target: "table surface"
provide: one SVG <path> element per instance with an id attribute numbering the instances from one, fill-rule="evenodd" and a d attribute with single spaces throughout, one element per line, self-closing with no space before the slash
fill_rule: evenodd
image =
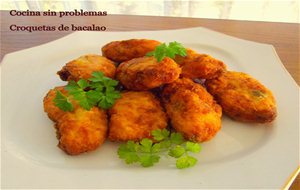
<path id="1" fill-rule="evenodd" d="M 62 37 L 72 32 L 69 31 L 56 32 L 34 32 L 10 31 L 9 26 L 13 24 L 20 25 L 31 25 L 29 26 L 41 25 L 58 26 L 61 24 L 90 25 L 92 24 L 106 26 L 107 30 L 105 31 L 125 31 L 148 30 L 157 30 L 174 29 L 194 27 L 204 27 L 223 33 L 240 38 L 257 42 L 271 44 L 274 46 L 281 60 L 285 67 L 297 83 L 298 85 L 300 84 L 299 49 L 299 38 L 300 34 L 299 30 L 300 24 L 265 22 L 241 21 L 190 18 L 139 16 L 115 15 L 111 15 L 104 17 L 84 17 L 80 16 L 74 17 L 65 17 L 61 18 L 57 17 L 43 17 L 25 16 L 21 17 L 17 16 L 11 16 L 8 11 L 1 11 L 1 61 L 5 54 L 46 43 Z M 300 176 L 299 174 L 290 189 L 293 190 L 299 189 L 300 185 Z"/>

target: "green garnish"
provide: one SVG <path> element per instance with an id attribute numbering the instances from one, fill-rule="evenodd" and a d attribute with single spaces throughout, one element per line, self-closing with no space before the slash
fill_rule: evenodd
<path id="1" fill-rule="evenodd" d="M 153 138 L 155 141 L 154 143 L 152 139 L 145 138 L 138 142 L 129 141 L 125 144 L 121 144 L 118 151 L 119 158 L 124 160 L 128 164 L 138 163 L 144 167 L 148 167 L 152 166 L 160 160 L 162 154 L 167 154 L 167 155 L 177 159 L 176 162 L 176 168 L 181 169 L 186 168 L 194 166 L 197 162 L 196 158 L 189 155 L 189 153 L 197 153 L 201 151 L 201 147 L 200 144 L 188 141 L 185 141 L 181 133 L 174 132 L 170 133 L 171 132 L 165 129 L 162 130 L 158 129 L 151 132 Z"/>
<path id="2" fill-rule="evenodd" d="M 104 76 L 103 72 L 93 72 L 92 77 L 87 80 L 81 79 L 77 82 L 73 81 L 69 81 L 65 88 L 68 92 L 68 96 L 63 95 L 60 91 L 56 91 L 56 96 L 54 100 L 55 105 L 64 111 L 73 111 L 74 108 L 70 100 L 72 99 L 78 102 L 80 106 L 86 109 L 86 110 L 90 110 L 93 106 L 97 106 L 101 108 L 106 109 L 110 108 L 115 102 L 115 100 L 121 97 L 120 92 L 114 89 L 118 85 L 118 81 L 109 78 Z"/>
<path id="3" fill-rule="evenodd" d="M 64 95 L 59 91 L 56 91 L 56 96 L 54 100 L 53 101 L 57 107 L 59 107 L 61 110 L 66 111 L 72 111 L 74 108 L 71 102 L 70 103 L 70 99 Z"/>
<path id="4" fill-rule="evenodd" d="M 173 59 L 174 59 L 176 55 L 178 55 L 183 56 L 183 57 L 187 55 L 187 52 L 185 48 L 179 43 L 175 41 L 174 42 L 170 42 L 168 46 L 166 43 L 163 43 L 156 47 L 154 51 L 147 53 L 146 56 L 154 56 L 157 60 L 158 62 L 162 61 L 164 57 L 169 57 Z"/>

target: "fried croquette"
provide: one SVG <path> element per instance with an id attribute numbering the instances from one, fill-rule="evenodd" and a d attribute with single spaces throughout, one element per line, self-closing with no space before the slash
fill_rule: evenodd
<path id="1" fill-rule="evenodd" d="M 84 109 L 78 105 L 73 101 L 71 101 L 74 107 L 74 111 L 70 112 L 66 112 L 58 108 L 53 101 L 56 96 L 56 91 L 60 91 L 62 94 L 67 95 L 67 92 L 62 85 L 61 87 L 57 87 L 49 91 L 44 99 L 44 109 L 47 114 L 52 121 L 56 122 L 55 127 L 57 131 L 57 136 L 59 140 L 58 146 L 68 154 L 72 155 L 76 155 L 84 152 L 91 151 L 95 149 L 103 143 L 107 135 L 107 116 L 105 111 L 98 108 L 94 107 L 89 111 Z"/>
<path id="2" fill-rule="evenodd" d="M 142 39 L 129 39 L 131 40 L 118 41 L 114 41 L 109 43 L 102 47 L 102 55 L 116 62 L 120 63 L 122 62 L 131 60 L 131 59 L 145 56 L 147 53 L 153 51 L 156 47 L 157 46 L 161 44 L 160 42 L 154 40 Z"/>
<path id="3" fill-rule="evenodd" d="M 209 79 L 214 78 L 218 76 L 225 71 L 226 71 L 226 65 L 221 61 L 216 59 L 211 56 L 204 54 L 199 54 L 194 51 L 190 49 L 187 49 L 187 56 L 185 57 L 177 56 L 175 57 L 175 61 L 181 66 L 182 70 L 181 76 L 184 77 L 192 79 L 197 79 L 195 78 L 202 79 Z"/>
<path id="4" fill-rule="evenodd" d="M 264 123 L 273 121 L 277 115 L 275 98 L 270 90 L 269 90 L 258 81 L 247 74 L 239 72 L 228 71 L 217 78 L 210 80 L 206 80 L 206 85 L 209 92 L 215 97 L 217 101 L 222 107 L 224 112 L 230 117 L 236 120 L 250 122 Z"/>
<path id="5" fill-rule="evenodd" d="M 78 58 L 69 62 L 59 71 L 57 73 L 60 77 L 62 80 L 67 81 L 73 80 L 77 81 L 80 79 L 89 79 L 94 71 L 99 71 L 103 72 L 104 75 L 111 78 L 114 78 L 115 74 L 116 68 L 113 62 L 110 60 L 102 56 L 93 54 L 88 54 L 90 55 L 85 55 Z"/>
<path id="6" fill-rule="evenodd" d="M 221 121 L 222 111 L 220 106 L 214 101 L 212 96 L 201 85 L 194 83 L 192 80 L 185 78 L 177 80 L 173 83 L 166 85 L 162 93 L 162 97 L 167 114 L 169 116 L 172 125 L 175 130 L 183 134 L 186 139 L 196 142 L 202 142 L 207 141 L 213 138 L 221 128 Z"/>
<path id="7" fill-rule="evenodd" d="M 158 99 L 150 92 L 144 91 L 137 92 L 131 91 L 123 92 L 120 99 L 116 100 L 116 102 L 113 106 L 109 111 L 110 118 L 109 129 L 109 133 L 108 138 L 112 141 L 127 141 L 129 140 L 138 141 L 144 138 L 151 138 L 151 131 L 157 129 L 162 129 L 167 127 L 167 119 L 166 115 L 163 110 Z"/>
<path id="8" fill-rule="evenodd" d="M 77 155 L 86 152 L 94 150 L 100 146 L 105 141 L 107 134 L 107 116 L 105 111 L 96 107 L 91 108 L 89 111 L 79 107 L 72 112 L 66 112 L 59 120 L 56 125 L 59 142 L 58 147 L 60 148 L 68 154 L 73 155 Z"/>
<path id="9" fill-rule="evenodd" d="M 117 69 L 116 73 L 116 77 L 127 89 L 140 91 L 147 90 L 157 87 L 163 84 L 170 83 L 174 81 L 179 77 L 181 70 L 179 66 L 171 58 L 165 57 L 161 62 L 157 62 L 156 58 L 152 57 L 143 57 L 141 58 L 136 58 L 126 62 L 121 63 Z"/>

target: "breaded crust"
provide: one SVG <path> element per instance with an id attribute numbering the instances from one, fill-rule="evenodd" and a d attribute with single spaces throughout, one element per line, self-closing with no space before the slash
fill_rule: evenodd
<path id="1" fill-rule="evenodd" d="M 179 79 L 178 79 L 174 82 L 167 85 L 163 90 L 163 98 L 164 100 L 168 100 L 169 99 L 171 95 L 175 94 L 177 91 L 181 89 L 190 91 L 197 94 L 202 100 L 209 104 L 215 104 L 215 102 L 213 98 L 206 90 L 202 85 L 197 84 L 190 79 L 186 78 L 181 78 Z"/>
<path id="2" fill-rule="evenodd" d="M 170 83 L 174 81 L 179 77 L 181 70 L 179 66 L 170 58 L 166 57 L 159 63 L 154 57 L 143 57 L 141 58 L 136 58 L 126 62 L 124 62 L 117 67 L 116 77 L 127 89 L 140 91 L 147 90 L 157 87 L 163 84 Z"/>
<path id="3" fill-rule="evenodd" d="M 142 39 L 129 39 L 131 40 L 118 41 L 114 41 L 109 43 L 102 47 L 102 55 L 116 62 L 120 63 L 122 62 L 131 60 L 131 59 L 145 56 L 147 53 L 153 51 L 156 47 L 156 46 L 160 45 L 160 42 L 154 40 Z"/>
<path id="4" fill-rule="evenodd" d="M 60 148 L 68 154 L 73 155 L 77 155 L 86 152 L 94 150 L 100 146 L 105 141 L 107 134 L 107 116 L 105 111 L 96 107 L 92 107 L 89 111 L 82 108 L 77 108 L 72 112 L 68 112 L 58 121 L 57 125 L 58 133 L 57 131 L 59 142 L 58 147 Z"/>
<path id="5" fill-rule="evenodd" d="M 116 102 L 113 106 L 109 111 L 110 118 L 109 129 L 109 134 L 108 138 L 112 141 L 127 141 L 129 140 L 138 141 L 144 138 L 151 138 L 151 131 L 157 129 L 162 129 L 167 127 L 167 118 L 160 103 L 152 93 L 144 91 L 140 92 L 129 91 L 127 92 L 123 92 L 120 99 L 116 100 Z"/>
<path id="6" fill-rule="evenodd" d="M 273 121 L 276 118 L 277 112 L 275 99 L 270 90 L 269 90 L 258 81 L 247 74 L 239 72 L 228 71 L 217 78 L 210 80 L 206 80 L 206 85 L 209 92 L 215 97 L 218 102 L 222 107 L 224 112 L 233 119 L 241 121 L 250 122 L 264 123 Z"/>
<path id="7" fill-rule="evenodd" d="M 175 130 L 182 133 L 186 139 L 196 142 L 202 142 L 207 141 L 213 138 L 221 128 L 221 121 L 222 111 L 220 106 L 214 101 L 212 96 L 200 85 L 195 83 L 189 79 L 185 78 L 176 80 L 173 84 L 166 85 L 162 93 L 162 96 L 165 108 L 170 119 L 171 123 Z"/>
<path id="8" fill-rule="evenodd" d="M 51 120 L 55 122 L 55 127 L 57 131 L 57 137 L 59 140 L 58 146 L 68 154 L 72 155 L 76 155 L 85 152 L 94 150 L 103 143 L 107 135 L 107 115 L 105 111 L 94 106 L 90 111 L 84 109 L 78 105 L 75 101 L 71 101 L 75 109 L 71 112 L 66 112 L 58 108 L 53 101 L 56 96 L 56 91 L 60 91 L 62 94 L 67 95 L 67 92 L 62 85 L 61 87 L 56 87 L 48 92 L 44 100 L 44 110 L 48 115 Z"/>
<path id="9" fill-rule="evenodd" d="M 73 80 L 77 81 L 82 78 L 86 79 L 90 78 L 92 73 L 95 71 L 99 71 L 103 72 L 104 75 L 111 78 L 114 78 L 115 74 L 116 68 L 113 62 L 110 60 L 102 56 L 93 54 L 88 54 L 90 55 L 85 55 L 78 58 L 69 62 L 59 71 L 57 73 L 60 77 L 62 80 L 67 81 Z"/>
<path id="10" fill-rule="evenodd" d="M 185 57 L 177 56 L 175 57 L 175 61 L 181 66 L 182 70 L 181 76 L 184 77 L 192 79 L 197 79 L 195 78 L 202 79 L 211 79 L 216 77 L 226 71 L 226 65 L 221 61 L 216 59 L 209 55 L 203 54 L 199 54 L 194 51 L 188 48 L 187 52 L 187 56 Z"/>

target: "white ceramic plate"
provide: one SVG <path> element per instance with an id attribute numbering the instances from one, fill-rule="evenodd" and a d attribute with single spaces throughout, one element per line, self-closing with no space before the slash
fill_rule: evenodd
<path id="1" fill-rule="evenodd" d="M 271 45 L 257 43 L 235 38 L 202 28 L 164 31 L 114 32 L 78 32 L 52 42 L 39 46 L 6 55 L 1 65 L 2 69 L 2 143 L 2 187 L 9 188 L 144 188 L 269 188 L 279 189 L 283 187 L 297 168 L 299 163 L 299 87 L 284 68 L 274 49 Z M 272 124 L 264 125 L 247 124 L 233 121 L 224 116 L 222 129 L 213 140 L 203 144 L 203 151 L 197 155 L 198 163 L 195 167 L 184 170 L 177 170 L 172 161 L 164 159 L 156 166 L 149 168 L 143 168 L 136 166 L 127 166 L 117 155 L 118 144 L 107 143 L 96 151 L 78 156 L 68 156 L 56 147 L 57 141 L 53 124 L 47 117 L 43 110 L 42 100 L 49 89 L 65 83 L 61 81 L 55 73 L 67 62 L 84 54 L 93 53 L 100 53 L 100 47 L 111 41 L 131 38 L 148 38 L 166 42 L 177 41 L 193 49 L 213 56 L 225 62 L 230 70 L 246 72 L 260 81 L 273 92 L 278 104 L 278 117 Z"/>

